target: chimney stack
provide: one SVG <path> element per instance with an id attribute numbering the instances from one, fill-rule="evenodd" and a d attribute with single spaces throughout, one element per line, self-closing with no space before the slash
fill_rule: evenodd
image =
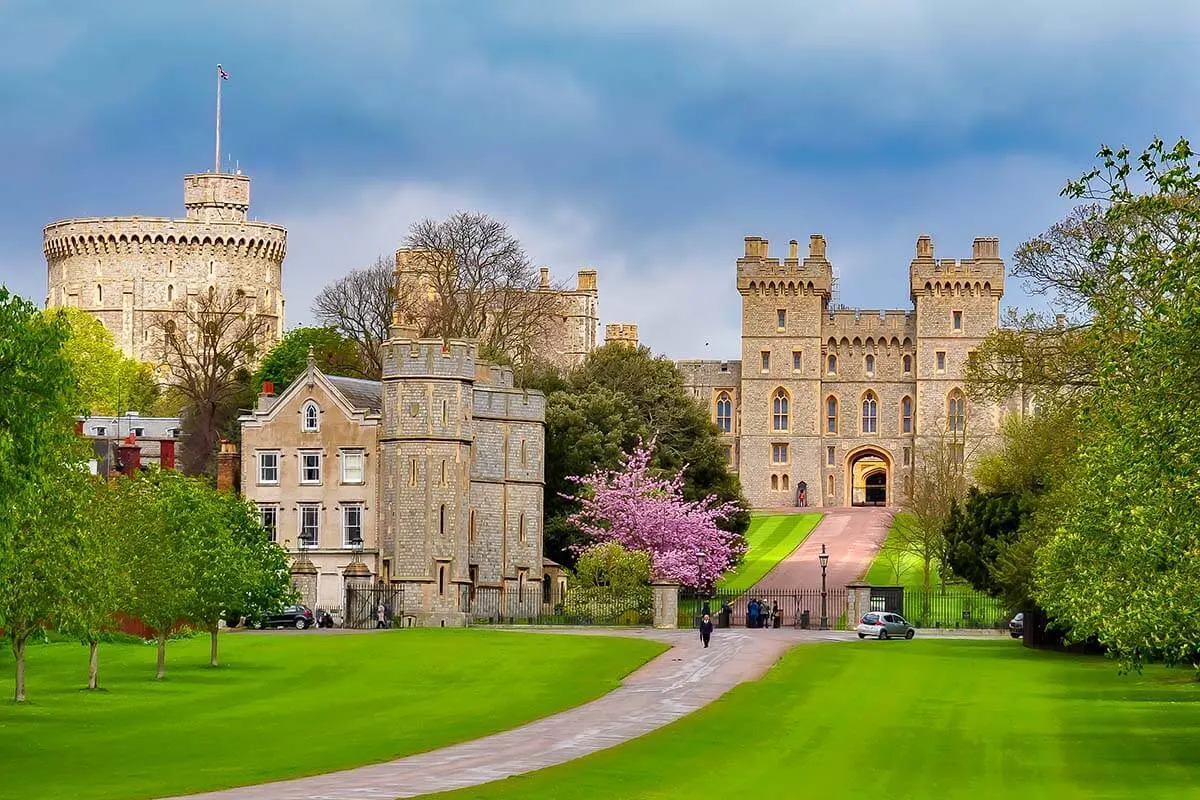
<path id="1" fill-rule="evenodd" d="M 793 239 L 789 243 L 789 254 L 788 256 L 789 260 L 798 260 L 798 241 Z"/>
<path id="2" fill-rule="evenodd" d="M 233 442 L 223 439 L 220 443 L 220 449 L 217 459 L 217 466 L 216 487 L 218 491 L 227 492 L 235 492 L 237 488 L 237 476 L 239 464 L 239 456 L 237 447 Z"/>
<path id="3" fill-rule="evenodd" d="M 140 469 L 140 459 L 141 449 L 134 434 L 129 434 L 117 448 L 118 454 L 119 471 L 128 477 L 133 478 Z"/>
<path id="4" fill-rule="evenodd" d="M 917 241 L 916 248 L 916 259 L 931 259 L 933 256 L 933 244 L 929 235 L 920 235 Z"/>
<path id="5" fill-rule="evenodd" d="M 540 276 L 540 288 L 550 288 L 549 272 L 549 268 L 544 266 L 539 268 Z"/>
<path id="6" fill-rule="evenodd" d="M 822 234 L 812 234 L 810 236 L 809 257 L 822 259 L 826 257 L 826 242 Z"/>
<path id="7" fill-rule="evenodd" d="M 275 397 L 275 391 L 273 381 L 264 381 L 258 399 L 257 407 L 259 411 L 268 411 L 274 403 Z"/>
<path id="8" fill-rule="evenodd" d="M 164 439 L 159 441 L 160 451 L 159 465 L 161 470 L 175 470 L 176 466 L 176 443 L 174 439 Z"/>

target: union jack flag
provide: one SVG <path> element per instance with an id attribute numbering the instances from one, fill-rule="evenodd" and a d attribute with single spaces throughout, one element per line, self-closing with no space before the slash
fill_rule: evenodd
<path id="1" fill-rule="evenodd" d="M 221 65 L 218 64 L 217 66 L 220 79 L 224 80 L 228 80 L 229 76 L 227 72 L 223 69 Z"/>

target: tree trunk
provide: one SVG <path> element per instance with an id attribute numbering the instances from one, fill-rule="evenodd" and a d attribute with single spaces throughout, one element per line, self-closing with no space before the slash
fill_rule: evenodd
<path id="1" fill-rule="evenodd" d="M 25 657 L 26 635 L 12 638 L 12 649 L 15 657 L 16 667 L 14 700 L 18 703 L 24 702 L 26 698 L 25 687 Z"/>
<path id="2" fill-rule="evenodd" d="M 218 639 L 219 623 L 214 623 L 210 628 L 211 649 L 210 650 L 210 665 L 215 668 L 219 666 L 218 655 Z"/>
<path id="3" fill-rule="evenodd" d="M 157 671 L 156 678 L 161 679 L 165 677 L 165 662 L 167 634 L 160 634 L 158 638 L 157 655 Z"/>
<path id="4" fill-rule="evenodd" d="M 98 658 L 98 641 L 92 638 L 89 642 L 90 653 L 89 656 L 89 666 L 88 689 L 93 690 L 97 689 Z"/>
<path id="5" fill-rule="evenodd" d="M 930 573 L 931 563 L 931 559 L 927 554 L 923 558 L 923 588 L 927 593 L 931 588 L 931 577 Z"/>

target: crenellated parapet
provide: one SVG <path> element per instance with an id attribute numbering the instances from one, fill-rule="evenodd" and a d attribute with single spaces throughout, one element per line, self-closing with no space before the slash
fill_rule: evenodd
<path id="1" fill-rule="evenodd" d="M 43 232 L 43 251 L 49 263 L 73 257 L 173 257 L 182 261 L 191 256 L 209 255 L 226 259 L 258 259 L 281 263 L 286 255 L 287 230 L 279 225 L 255 222 L 202 222 L 184 219 L 146 217 L 69 218 L 47 225 Z"/>
<path id="2" fill-rule="evenodd" d="M 1003 295 L 1006 268 L 1000 254 L 999 238 L 978 237 L 974 240 L 971 259 L 938 259 L 934 257 L 933 243 L 930 237 L 923 235 L 917 239 L 916 254 L 910 264 L 910 287 L 913 300 L 922 295 L 958 295 L 999 297 Z"/>
<path id="3" fill-rule="evenodd" d="M 877 342 L 889 344 L 894 340 L 899 343 L 906 339 L 910 341 L 917 336 L 916 313 L 912 311 L 892 310 L 883 311 L 854 309 L 833 311 L 827 314 L 822 320 L 822 338 L 832 341 L 840 341 L 844 339 L 850 342 Z"/>
<path id="4" fill-rule="evenodd" d="M 612 323 L 605 326 L 605 344 L 617 344 L 630 347 L 636 349 L 639 345 L 638 325 L 630 323 Z"/>
<path id="5" fill-rule="evenodd" d="M 747 236 L 744 240 L 744 255 L 737 260 L 737 287 L 742 295 L 774 296 L 807 294 L 820 296 L 828 300 L 831 294 L 833 281 L 832 266 L 826 255 L 826 241 L 821 234 L 812 234 L 810 238 L 807 256 L 801 259 L 799 255 L 799 243 L 795 240 L 790 241 L 788 258 L 782 260 L 769 255 L 769 241 L 757 236 Z"/>

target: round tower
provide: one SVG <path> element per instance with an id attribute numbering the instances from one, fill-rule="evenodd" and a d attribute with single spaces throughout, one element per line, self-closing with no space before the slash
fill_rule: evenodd
<path id="1" fill-rule="evenodd" d="M 250 177 L 240 174 L 198 174 L 184 177 L 184 219 L 139 216 L 78 218 L 57 221 L 45 226 L 43 237 L 48 279 L 47 308 L 71 306 L 86 310 L 102 322 L 112 334 L 118 347 L 129 357 L 151 362 L 158 352 L 154 323 L 163 315 L 176 315 L 180 325 L 189 300 L 213 287 L 223 290 L 243 290 L 248 305 L 271 321 L 269 338 L 272 342 L 282 336 L 285 304 L 281 289 L 282 266 L 286 251 L 286 230 L 282 226 L 248 220 Z"/>

